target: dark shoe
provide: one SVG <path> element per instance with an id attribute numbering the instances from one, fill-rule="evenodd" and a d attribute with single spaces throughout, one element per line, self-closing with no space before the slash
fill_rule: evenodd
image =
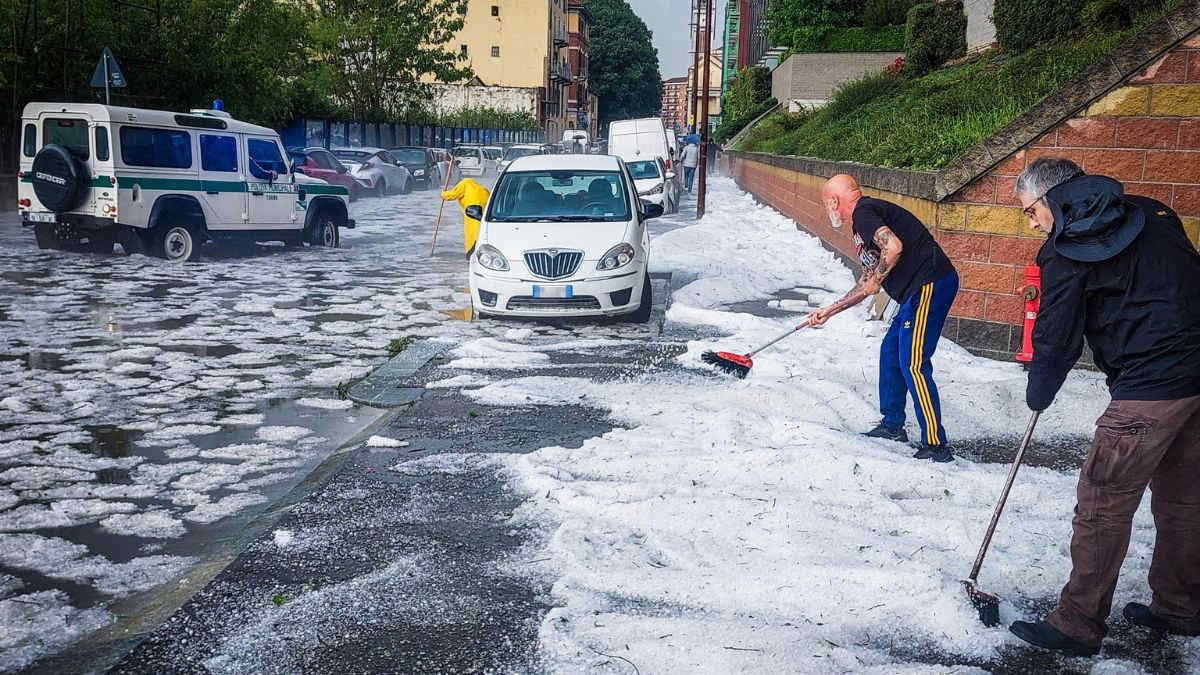
<path id="1" fill-rule="evenodd" d="M 936 450 L 933 450 L 931 457 L 932 461 L 939 463 L 948 463 L 953 461 L 954 459 L 951 449 L 946 446 L 938 446 Z"/>
<path id="2" fill-rule="evenodd" d="M 881 423 L 871 430 L 863 434 L 868 437 L 877 438 L 901 442 L 908 442 L 908 437 L 904 427 L 890 427 Z"/>
<path id="3" fill-rule="evenodd" d="M 1032 622 L 1017 621 L 1010 625 L 1010 630 L 1014 635 L 1031 644 L 1048 650 L 1059 651 L 1071 656 L 1087 657 L 1094 656 L 1099 653 L 1101 647 L 1087 645 L 1061 632 L 1053 626 L 1044 621 Z"/>
<path id="4" fill-rule="evenodd" d="M 1122 613 L 1127 622 L 1134 625 L 1178 635 L 1189 636 L 1195 636 L 1200 635 L 1200 630 L 1187 630 L 1173 626 L 1166 620 L 1152 612 L 1149 607 L 1143 604 L 1131 602 L 1125 606 Z"/>
<path id="5" fill-rule="evenodd" d="M 914 459 L 923 460 L 932 458 L 935 453 L 935 447 L 922 443 L 917 451 L 913 456 Z"/>

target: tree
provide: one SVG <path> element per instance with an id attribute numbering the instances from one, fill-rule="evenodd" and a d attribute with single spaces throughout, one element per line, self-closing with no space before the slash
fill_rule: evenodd
<path id="1" fill-rule="evenodd" d="M 834 27 L 857 25 L 861 23 L 860 14 L 863 4 L 858 0 L 773 0 L 767 5 L 766 20 L 768 38 L 775 45 L 792 45 L 797 38 L 794 34 L 798 30 L 802 32 L 799 38 L 802 41 L 817 37 Z"/>
<path id="2" fill-rule="evenodd" d="M 599 122 L 602 129 L 613 120 L 656 116 L 660 115 L 662 100 L 662 81 L 659 68 L 657 50 L 653 47 L 651 31 L 634 12 L 626 0 L 586 0 L 586 6 L 593 19 L 591 30 L 590 84 L 599 101 Z"/>
<path id="3" fill-rule="evenodd" d="M 440 82 L 460 82 L 471 75 L 470 70 L 459 66 L 460 56 L 443 48 L 464 25 L 467 0 L 323 0 L 312 4 L 314 17 L 309 26 L 310 48 L 316 70 L 311 77 L 318 89 L 330 92 L 336 102 L 358 119 L 397 117 L 429 95 L 429 87 L 422 82 L 422 76 L 432 75 Z"/>

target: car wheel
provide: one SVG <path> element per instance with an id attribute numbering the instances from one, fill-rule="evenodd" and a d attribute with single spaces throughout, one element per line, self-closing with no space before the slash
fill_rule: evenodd
<path id="1" fill-rule="evenodd" d="M 650 318 L 653 306 L 653 294 L 651 281 L 648 272 L 644 275 L 643 288 L 641 295 L 641 301 L 638 309 L 626 316 L 628 321 L 632 323 L 646 323 Z"/>
<path id="2" fill-rule="evenodd" d="M 64 248 L 65 243 L 59 233 L 57 224 L 53 223 L 34 223 L 35 240 L 39 249 L 48 250 L 60 250 Z"/>
<path id="3" fill-rule="evenodd" d="M 407 178 L 404 182 L 401 192 L 401 194 L 410 194 L 412 191 L 412 180 Z"/>
<path id="4" fill-rule="evenodd" d="M 388 193 L 386 181 L 381 178 L 377 184 L 374 193 L 374 197 L 384 197 Z"/>
<path id="5" fill-rule="evenodd" d="M 310 233 L 309 241 L 311 245 L 335 248 L 340 247 L 340 236 L 338 227 L 331 216 L 326 212 L 319 215 Z"/>
<path id="6" fill-rule="evenodd" d="M 154 255 L 170 262 L 180 264 L 198 259 L 200 241 L 194 229 L 185 225 L 164 225 L 155 229 Z"/>

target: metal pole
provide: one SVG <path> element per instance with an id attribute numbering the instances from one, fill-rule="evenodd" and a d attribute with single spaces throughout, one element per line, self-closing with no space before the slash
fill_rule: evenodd
<path id="1" fill-rule="evenodd" d="M 705 0 L 693 0 L 694 11 L 693 20 L 695 35 L 694 40 L 692 76 L 689 82 L 691 89 L 691 94 L 685 124 L 689 123 L 694 126 L 698 121 L 699 113 L 698 101 L 700 57 L 701 45 L 701 3 Z"/>
<path id="2" fill-rule="evenodd" d="M 701 114 L 698 123 L 701 136 L 700 153 L 698 171 L 697 219 L 702 219 L 705 213 L 706 189 L 706 176 L 708 165 L 709 129 L 709 118 L 711 58 L 711 29 L 713 9 L 711 0 L 706 0 L 707 8 L 707 17 L 704 34 L 705 47 L 703 65 L 703 93 L 701 99 Z"/>
<path id="3" fill-rule="evenodd" d="M 107 54 L 102 54 L 102 60 L 104 63 L 105 91 L 106 97 L 106 105 L 111 105 L 110 98 L 110 75 Z"/>

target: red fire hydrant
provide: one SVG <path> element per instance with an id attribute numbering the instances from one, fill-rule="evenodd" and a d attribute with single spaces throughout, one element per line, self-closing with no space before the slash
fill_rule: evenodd
<path id="1" fill-rule="evenodd" d="M 1024 308 L 1023 337 L 1021 351 L 1015 355 L 1015 359 L 1020 362 L 1027 363 L 1032 362 L 1033 352 L 1032 336 L 1037 317 L 1040 304 L 1040 268 L 1035 265 L 1027 265 L 1025 269 L 1024 284 L 1020 290 L 1021 294 L 1025 301 Z"/>

